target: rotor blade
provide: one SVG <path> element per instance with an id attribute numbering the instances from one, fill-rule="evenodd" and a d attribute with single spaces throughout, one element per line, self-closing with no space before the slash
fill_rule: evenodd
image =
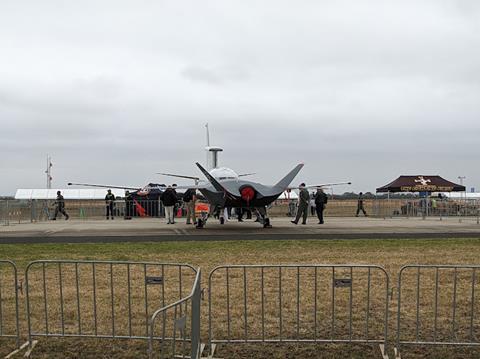
<path id="1" fill-rule="evenodd" d="M 174 187 L 170 186 L 172 188 L 176 190 L 192 189 L 196 190 L 197 189 L 203 189 L 207 186 L 203 185 L 178 185 Z M 149 186 L 149 189 L 156 189 L 164 191 L 165 190 L 169 187 L 167 186 L 159 186 L 155 185 L 153 186 Z"/>
<path id="2" fill-rule="evenodd" d="M 77 183 L 68 183 L 68 187 L 69 186 L 75 185 L 80 186 L 92 187 L 107 188 L 123 189 L 128 190 L 139 190 L 143 188 L 139 187 L 131 187 L 117 186 L 113 186 L 97 184 L 93 184 Z"/>
<path id="3" fill-rule="evenodd" d="M 245 174 L 239 174 L 238 177 L 243 177 L 257 174 L 255 173 L 247 173 Z"/>
<path id="4" fill-rule="evenodd" d="M 316 185 L 311 185 L 305 187 L 309 188 L 317 188 L 328 187 L 342 185 L 350 185 L 353 183 L 349 182 L 341 182 L 337 183 L 332 183 Z"/>
<path id="5" fill-rule="evenodd" d="M 344 185 L 350 185 L 353 183 L 349 182 L 341 182 L 337 183 L 331 183 L 327 184 L 311 185 L 304 187 L 306 188 L 324 188 L 333 186 Z M 286 188 L 288 189 L 286 190 L 296 190 L 299 188 L 290 186 Z"/>
<path id="6" fill-rule="evenodd" d="M 196 180 L 200 180 L 200 178 L 199 177 L 183 175 L 176 174 L 162 173 L 155 173 L 157 174 L 167 176 L 181 178 Z"/>

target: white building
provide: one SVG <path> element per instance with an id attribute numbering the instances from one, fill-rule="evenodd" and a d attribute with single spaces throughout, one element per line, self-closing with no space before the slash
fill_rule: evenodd
<path id="1" fill-rule="evenodd" d="M 81 199 L 85 200 L 96 199 L 104 199 L 107 193 L 107 189 L 98 188 L 78 189 L 63 189 L 60 188 L 56 189 L 18 189 L 15 195 L 15 199 L 23 199 L 30 200 L 34 199 L 39 200 L 52 200 L 56 199 L 57 195 L 57 191 L 61 191 L 61 192 L 65 199 L 75 199 L 79 200 Z M 122 189 L 111 189 L 112 193 L 117 197 L 124 197 L 126 192 Z"/>

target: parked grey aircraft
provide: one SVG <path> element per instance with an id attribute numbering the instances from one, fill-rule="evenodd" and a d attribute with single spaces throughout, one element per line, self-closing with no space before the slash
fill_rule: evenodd
<path id="1" fill-rule="evenodd" d="M 219 211 L 219 219 L 221 224 L 225 224 L 224 211 L 225 208 L 245 208 L 258 211 L 262 220 L 263 228 L 270 228 L 271 226 L 267 211 L 267 207 L 272 203 L 285 191 L 291 189 L 290 184 L 304 166 L 303 164 L 299 164 L 295 167 L 277 183 L 273 185 L 266 185 L 251 181 L 240 179 L 242 177 L 251 175 L 252 173 L 239 175 L 231 169 L 226 167 L 218 167 L 218 153 L 224 150 L 218 147 L 210 147 L 209 142 L 208 125 L 207 128 L 207 165 L 209 171 L 197 162 L 196 164 L 208 181 L 201 181 L 199 177 L 167 173 L 160 173 L 163 175 L 194 180 L 196 184 L 189 186 L 178 186 L 175 188 L 179 190 L 186 189 L 194 189 L 199 191 L 208 201 L 210 205 L 210 212 L 208 216 L 198 219 L 197 224 L 197 228 L 203 228 L 207 221 L 208 217 L 212 215 L 215 211 Z M 132 187 L 110 186 L 91 184 L 74 184 L 78 185 L 111 188 L 123 188 L 127 190 L 138 190 L 147 191 L 153 189 L 152 187 L 140 189 Z M 315 188 L 351 183 L 338 183 L 308 186 L 310 188 Z M 167 186 L 159 186 L 154 189 L 165 190 Z"/>
<path id="2" fill-rule="evenodd" d="M 293 189 L 290 185 L 304 165 L 300 163 L 278 182 L 273 185 L 266 185 L 251 181 L 240 179 L 238 175 L 232 169 L 224 167 L 220 168 L 214 168 L 208 171 L 197 162 L 196 165 L 204 175 L 209 182 L 199 183 L 189 186 L 177 186 L 176 189 L 196 189 L 207 199 L 210 205 L 210 211 L 209 216 L 211 216 L 215 210 L 219 210 L 219 219 L 221 224 L 225 224 L 224 213 L 224 208 L 245 208 L 253 210 L 257 210 L 261 217 L 264 228 L 270 228 L 271 226 L 267 211 L 267 207 L 277 199 L 286 190 Z M 76 184 L 87 186 L 133 189 L 138 190 L 141 188 L 84 184 Z M 208 216 L 207 217 L 198 219 L 197 227 L 202 228 L 206 223 Z M 310 188 L 322 187 L 349 183 L 334 183 L 321 185 L 307 186 Z M 170 176 L 195 179 L 198 183 L 199 179 L 198 177 L 169 174 Z M 155 189 L 165 190 L 166 186 L 160 186 Z M 153 188 L 143 188 L 144 191 L 154 189 Z"/>
<path id="3" fill-rule="evenodd" d="M 231 169 L 223 167 L 221 168 L 214 168 L 208 171 L 197 162 L 196 165 L 207 178 L 208 182 L 195 184 L 190 186 L 178 186 L 175 188 L 179 190 L 186 189 L 196 189 L 207 199 L 210 205 L 210 215 L 217 209 L 221 215 L 219 217 L 221 225 L 225 223 L 224 214 L 224 209 L 229 207 L 234 208 L 246 208 L 258 211 L 263 220 L 263 224 L 265 228 L 271 227 L 267 212 L 266 207 L 278 198 L 284 191 L 288 189 L 290 184 L 304 165 L 300 163 L 275 185 L 265 185 L 255 182 L 239 179 L 239 176 Z M 152 187 L 142 189 L 133 187 L 112 186 L 93 184 L 68 183 L 71 185 L 76 185 L 111 188 L 121 188 L 129 190 L 141 190 L 145 191 L 152 190 Z M 207 218 L 197 220 L 197 227 L 202 228 L 206 222 Z M 165 190 L 167 186 L 160 186 L 155 189 Z M 179 178 L 182 175 L 171 175 Z M 183 177 L 190 178 L 190 176 L 184 176 Z"/>

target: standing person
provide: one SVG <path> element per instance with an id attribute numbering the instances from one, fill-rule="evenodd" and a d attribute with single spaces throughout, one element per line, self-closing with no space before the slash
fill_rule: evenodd
<path id="1" fill-rule="evenodd" d="M 356 217 L 358 217 L 361 210 L 363 212 L 364 216 L 368 216 L 364 208 L 363 201 L 363 194 L 364 193 L 360 192 L 358 197 L 357 206 Z"/>
<path id="2" fill-rule="evenodd" d="M 61 193 L 61 191 L 57 191 L 57 195 L 55 203 L 55 211 L 54 216 L 52 219 L 52 220 L 56 220 L 59 212 L 65 216 L 65 220 L 67 220 L 69 219 L 69 215 L 66 213 L 65 208 L 65 202 L 64 198 Z"/>
<path id="3" fill-rule="evenodd" d="M 322 188 L 318 188 L 315 197 L 316 212 L 319 220 L 319 224 L 324 224 L 323 212 L 326 204 L 327 204 L 328 200 L 328 196 L 324 193 Z"/>
<path id="4" fill-rule="evenodd" d="M 296 218 L 290 223 L 298 224 L 299 218 L 303 217 L 302 225 L 303 224 L 305 226 L 308 215 L 308 211 L 310 196 L 308 190 L 304 187 L 306 187 L 305 183 L 301 183 L 299 187 L 300 192 L 299 193 L 299 199 L 297 213 Z"/>
<path id="5" fill-rule="evenodd" d="M 312 217 L 315 213 L 316 208 L 315 197 L 315 193 L 312 192 L 311 196 L 310 197 L 310 207 L 311 215 Z"/>
<path id="6" fill-rule="evenodd" d="M 288 205 L 288 216 L 293 217 L 295 214 L 296 208 L 296 204 L 294 200 L 292 199 L 290 199 Z"/>
<path id="7" fill-rule="evenodd" d="M 125 215 L 124 219 L 126 220 L 130 220 L 132 219 L 133 209 L 133 203 L 131 195 L 129 191 L 127 190 L 125 193 Z"/>
<path id="8" fill-rule="evenodd" d="M 177 202 L 177 197 L 176 192 L 171 188 L 173 187 L 169 186 L 167 188 L 162 194 L 160 198 L 165 208 L 165 216 L 167 220 L 167 224 L 174 224 L 174 209 L 175 205 Z"/>
<path id="9" fill-rule="evenodd" d="M 113 193 L 112 194 L 111 189 L 108 189 L 107 193 L 105 197 L 106 209 L 106 219 L 108 220 L 110 215 L 112 221 L 114 218 L 114 205 L 115 197 Z"/>
<path id="10" fill-rule="evenodd" d="M 176 193 L 177 184 L 172 184 L 172 186 L 171 187 L 176 199 L 176 201 L 174 205 L 173 214 L 173 221 L 172 221 L 174 224 L 174 220 L 177 215 L 178 217 L 178 211 L 180 207 L 180 205 L 177 192 Z"/>
<path id="11" fill-rule="evenodd" d="M 195 189 L 187 189 L 183 196 L 183 200 L 186 206 L 186 224 L 196 224 L 195 211 L 196 196 L 196 192 Z"/>
<path id="12" fill-rule="evenodd" d="M 431 201 L 432 215 L 436 215 L 437 213 L 437 202 L 435 198 L 431 197 Z"/>

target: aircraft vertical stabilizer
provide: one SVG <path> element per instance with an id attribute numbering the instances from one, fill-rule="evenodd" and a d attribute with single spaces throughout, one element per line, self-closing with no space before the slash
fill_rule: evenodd
<path id="1" fill-rule="evenodd" d="M 290 184 L 302 168 L 303 168 L 304 164 L 302 163 L 303 164 L 299 164 L 283 178 L 275 185 L 275 187 L 279 187 L 283 189 L 286 189 Z"/>

